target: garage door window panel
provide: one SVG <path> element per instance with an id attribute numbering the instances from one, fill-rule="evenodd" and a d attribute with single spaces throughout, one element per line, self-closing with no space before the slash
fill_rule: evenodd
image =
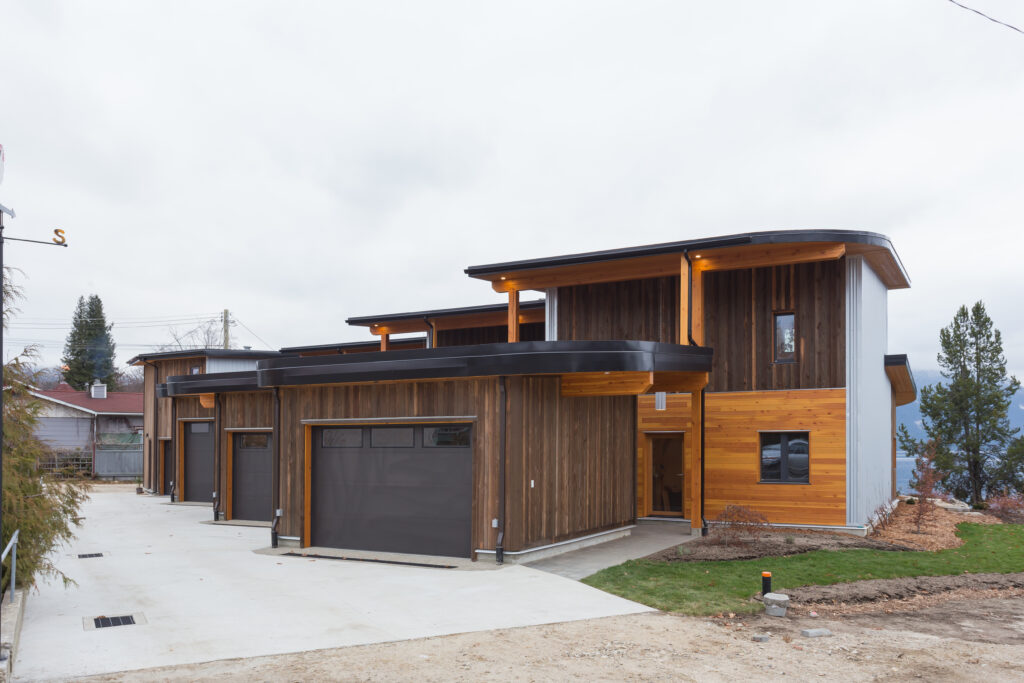
<path id="1" fill-rule="evenodd" d="M 371 447 L 376 448 L 410 448 L 414 447 L 415 430 L 413 427 L 376 427 L 371 429 Z"/>
<path id="2" fill-rule="evenodd" d="M 434 427 L 424 427 L 423 432 L 423 446 L 429 448 L 469 448 L 471 444 L 471 427 L 467 425 L 458 425 L 454 426 Z"/>
<path id="3" fill-rule="evenodd" d="M 322 430 L 322 441 L 321 445 L 326 448 L 361 448 L 363 445 L 363 428 L 330 428 Z"/>

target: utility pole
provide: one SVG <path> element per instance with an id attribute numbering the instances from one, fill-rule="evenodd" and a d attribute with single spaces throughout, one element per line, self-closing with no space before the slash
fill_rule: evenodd
<path id="1" fill-rule="evenodd" d="M 229 336 L 229 310 L 224 308 L 223 315 L 223 349 L 229 349 L 229 345 L 230 341 Z"/>

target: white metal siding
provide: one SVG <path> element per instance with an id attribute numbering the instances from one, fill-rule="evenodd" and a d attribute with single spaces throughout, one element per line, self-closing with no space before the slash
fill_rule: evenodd
<path id="1" fill-rule="evenodd" d="M 861 257 L 848 257 L 847 263 L 847 522 L 851 525 L 865 525 L 879 506 L 891 501 L 891 390 L 884 368 L 884 358 L 887 348 L 887 288 Z"/>
<path id="2" fill-rule="evenodd" d="M 257 366 L 257 359 L 239 358 L 206 358 L 206 373 L 238 372 L 255 370 Z"/>
<path id="3" fill-rule="evenodd" d="M 92 449 L 92 420 L 85 418 L 53 417 L 45 417 L 39 419 L 35 432 L 36 436 L 54 448 L 61 449 Z"/>

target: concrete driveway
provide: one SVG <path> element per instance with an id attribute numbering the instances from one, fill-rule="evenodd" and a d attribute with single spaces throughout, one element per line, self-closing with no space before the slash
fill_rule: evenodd
<path id="1" fill-rule="evenodd" d="M 14 672 L 15 680 L 55 679 L 178 664 L 283 653 L 636 613 L 651 610 L 562 577 L 523 566 L 508 566 L 488 571 L 425 568 L 349 561 L 273 556 L 252 552 L 269 544 L 268 529 L 200 524 L 211 517 L 210 508 L 168 505 L 165 498 L 155 498 L 99 486 L 83 509 L 84 523 L 71 547 L 63 549 L 57 565 L 79 585 L 66 589 L 58 582 L 47 582 L 29 597 Z M 98 629 L 88 628 L 96 616 L 139 615 L 139 624 Z M 80 553 L 104 553 L 100 558 L 78 559 Z"/>

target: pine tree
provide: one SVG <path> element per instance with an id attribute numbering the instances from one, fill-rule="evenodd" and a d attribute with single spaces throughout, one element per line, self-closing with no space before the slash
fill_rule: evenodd
<path id="1" fill-rule="evenodd" d="M 66 340 L 62 362 L 65 367 L 64 376 L 65 381 L 77 390 L 85 390 L 97 378 L 111 389 L 117 389 L 117 375 L 114 365 L 115 346 L 111 333 L 113 325 L 106 322 L 102 301 L 97 295 L 90 295 L 88 299 L 80 296 L 73 315 L 72 328 Z"/>
<path id="2" fill-rule="evenodd" d="M 975 503 L 983 502 L 984 493 L 1002 478 L 1001 467 L 1009 445 L 1018 430 L 1010 427 L 1008 412 L 1013 396 L 1021 385 L 1016 378 L 1007 375 L 1000 330 L 995 329 L 983 303 L 979 301 L 969 310 L 963 305 L 957 312 L 951 324 L 940 331 L 940 352 L 937 359 L 946 382 L 922 388 L 920 402 L 923 426 L 929 438 L 937 444 L 935 466 L 943 473 L 942 488 L 957 497 Z M 901 427 L 900 444 L 908 453 L 919 454 L 925 446 L 922 442 L 911 438 L 906 429 Z"/>

